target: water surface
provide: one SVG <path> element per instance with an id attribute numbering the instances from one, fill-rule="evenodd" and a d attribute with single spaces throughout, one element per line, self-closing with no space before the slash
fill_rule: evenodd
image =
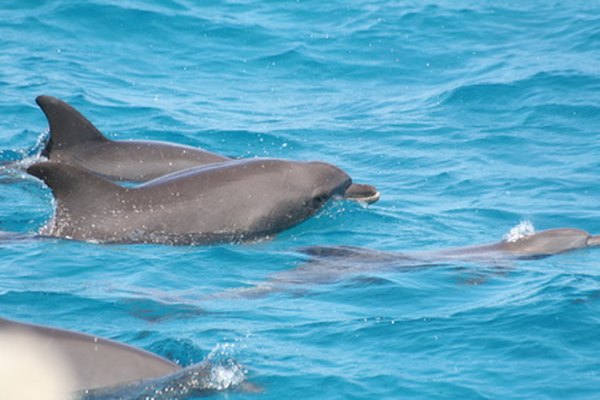
<path id="1" fill-rule="evenodd" d="M 261 394 L 217 393 L 213 397 L 270 399 L 449 398 L 593 398 L 600 388 L 600 267 L 597 250 L 586 250 L 541 260 L 517 262 L 512 269 L 498 273 L 497 266 L 466 263 L 414 270 L 373 270 L 326 285 L 306 284 L 301 289 L 254 299 L 218 299 L 209 295 L 262 282 L 272 275 L 301 265 L 307 258 L 294 249 L 314 245 L 356 245 L 379 250 L 412 251 L 496 241 L 523 220 L 540 229 L 569 226 L 599 234 L 600 106 L 600 3 L 596 1 L 473 2 L 469 1 L 268 1 L 96 0 L 87 2 L 27 0 L 0 4 L 0 159 L 7 162 L 35 155 L 36 143 L 46 129 L 46 120 L 33 101 L 38 94 L 55 95 L 73 104 L 111 138 L 168 140 L 232 156 L 322 160 L 339 165 L 358 181 L 377 185 L 383 197 L 369 208 L 348 202 L 331 204 L 317 216 L 265 243 L 182 248 L 150 245 L 101 245 L 60 240 L 10 240 L 0 243 L 0 316 L 98 334 L 152 351 L 189 366 L 213 354 L 235 358 L 247 368 L 247 378 L 265 388 Z M 0 175 L 0 230 L 27 234 L 36 232 L 52 214 L 52 195 L 39 182 L 15 171 Z"/>

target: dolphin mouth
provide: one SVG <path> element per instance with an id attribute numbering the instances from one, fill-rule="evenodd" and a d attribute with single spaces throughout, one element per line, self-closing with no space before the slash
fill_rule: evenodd
<path id="1" fill-rule="evenodd" d="M 374 186 L 365 184 L 352 183 L 345 192 L 343 196 L 346 199 L 368 204 L 372 204 L 376 202 L 380 199 L 380 194 Z"/>

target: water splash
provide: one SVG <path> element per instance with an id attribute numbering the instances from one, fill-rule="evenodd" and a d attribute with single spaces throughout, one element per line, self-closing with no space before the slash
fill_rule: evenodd
<path id="1" fill-rule="evenodd" d="M 206 359 L 212 366 L 210 373 L 210 379 L 206 388 L 217 390 L 224 390 L 241 384 L 246 379 L 247 370 L 232 358 L 236 349 L 234 343 L 220 343 L 210 352 Z"/>
<path id="2" fill-rule="evenodd" d="M 25 151 L 24 157 L 31 157 L 35 158 L 40 157 L 50 138 L 50 130 L 45 130 L 38 135 L 35 145 L 29 149 Z"/>
<path id="3" fill-rule="evenodd" d="M 38 135 L 35 145 L 30 148 L 17 150 L 9 150 L 11 151 L 4 150 L 0 151 L 0 173 L 10 173 L 14 171 L 24 171 L 31 165 L 41 161 L 45 161 L 48 160 L 40 155 L 48 140 L 49 132 L 45 131 Z"/>
<path id="4" fill-rule="evenodd" d="M 535 229 L 533 225 L 530 221 L 522 221 L 510 230 L 503 238 L 508 242 L 515 242 L 523 238 L 535 234 Z"/>
<path id="5" fill-rule="evenodd" d="M 79 393 L 81 400 L 106 400 L 110 399 L 145 400 L 179 400 L 206 395 L 213 392 L 237 388 L 246 391 L 257 392 L 259 388 L 245 381 L 247 370 L 231 357 L 235 349 L 235 344 L 218 344 L 210 353 L 203 362 L 189 366 L 167 376 L 139 381 L 113 387 L 89 390 Z"/>

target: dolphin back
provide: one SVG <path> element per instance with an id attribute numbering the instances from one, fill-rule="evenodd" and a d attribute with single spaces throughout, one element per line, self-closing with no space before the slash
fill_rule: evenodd
<path id="1" fill-rule="evenodd" d="M 569 228 L 554 229 L 547 230 L 524 237 L 512 242 L 508 241 L 501 242 L 498 248 L 518 257 L 535 257 L 552 255 L 583 248 L 589 245 L 590 234 L 584 230 Z"/>

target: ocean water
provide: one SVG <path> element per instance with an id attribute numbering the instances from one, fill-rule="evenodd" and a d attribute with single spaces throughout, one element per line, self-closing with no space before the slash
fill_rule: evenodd
<path id="1" fill-rule="evenodd" d="M 418 269 L 370 269 L 327 283 L 306 281 L 298 288 L 255 298 L 212 296 L 234 288 L 249 287 L 308 262 L 297 249 L 315 245 L 350 245 L 388 251 L 428 250 L 497 241 L 524 220 L 538 230 L 569 226 L 600 234 L 600 1 L 332 1 L 26 0 L 0 3 L 0 162 L 36 159 L 47 124 L 33 99 L 42 93 L 59 97 L 74 105 L 111 138 L 167 140 L 237 157 L 276 157 L 299 160 L 324 160 L 344 168 L 356 181 L 377 185 L 382 200 L 368 207 L 344 201 L 330 204 L 316 216 L 269 241 L 239 245 L 179 247 L 152 245 L 109 245 L 30 238 L 52 214 L 52 195 L 40 182 L 16 170 L 4 170 L 0 176 L 0 230 L 25 234 L 25 238 L 0 242 L 0 316 L 86 332 L 138 346 L 187 365 L 209 358 L 233 358 L 245 367 L 245 379 L 263 388 L 261 393 L 215 392 L 210 397 L 234 399 L 501 398 L 597 398 L 600 392 L 600 250 L 590 249 L 537 260 L 519 261 L 502 266 L 461 263 Z"/>

